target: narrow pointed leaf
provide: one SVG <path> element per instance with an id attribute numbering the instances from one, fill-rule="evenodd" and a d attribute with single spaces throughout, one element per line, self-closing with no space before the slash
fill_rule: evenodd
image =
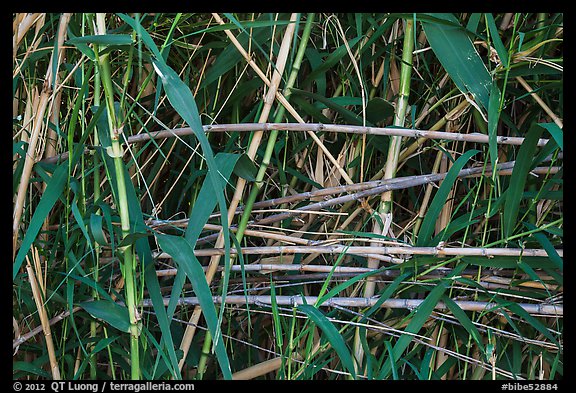
<path id="1" fill-rule="evenodd" d="M 183 269 L 191 283 L 195 293 L 198 299 L 211 334 L 214 339 L 216 355 L 225 379 L 231 379 L 232 377 L 230 365 L 222 337 L 217 315 L 213 300 L 212 294 L 206 280 L 204 270 L 195 256 L 193 248 L 185 238 L 176 236 L 169 235 L 155 234 L 161 249 L 165 252 L 169 254 L 178 265 L 178 268 Z"/>
<path id="2" fill-rule="evenodd" d="M 486 112 L 489 106 L 488 102 L 492 81 L 491 76 L 466 31 L 460 26 L 456 17 L 452 14 L 434 13 L 434 17 L 448 21 L 452 25 L 422 19 L 421 22 L 431 47 L 440 62 L 460 91 L 465 94 L 471 94 L 480 107 Z"/>
<path id="3" fill-rule="evenodd" d="M 344 366 L 352 375 L 355 379 L 356 372 L 355 374 L 354 362 L 349 350 L 344 341 L 342 336 L 333 324 L 326 317 L 322 312 L 313 306 L 304 304 L 298 306 L 298 310 L 304 312 L 322 331 L 338 355 Z"/>

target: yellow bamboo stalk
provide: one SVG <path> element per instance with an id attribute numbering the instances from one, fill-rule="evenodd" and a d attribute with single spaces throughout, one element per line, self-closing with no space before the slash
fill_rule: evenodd
<path id="1" fill-rule="evenodd" d="M 552 119 L 557 126 L 563 129 L 563 122 L 538 95 L 534 91 L 530 85 L 520 76 L 517 76 L 516 79 L 526 90 L 542 108 Z"/>
<path id="2" fill-rule="evenodd" d="M 50 325 L 45 306 L 42 299 L 44 294 L 42 292 L 38 284 L 38 281 L 42 282 L 41 272 L 35 272 L 27 255 L 26 257 L 27 263 L 26 268 L 33 295 L 39 315 L 42 327 L 44 333 L 47 350 L 49 357 L 51 372 L 54 380 L 60 380 L 61 378 L 55 353 L 51 333 Z M 38 278 L 37 274 L 41 275 Z M 35 254 L 37 255 L 37 250 Z"/>
<path id="3" fill-rule="evenodd" d="M 14 206 L 13 217 L 13 260 L 17 250 L 18 230 L 20 223 L 21 216 L 23 211 L 25 198 L 33 166 L 38 158 L 42 156 L 42 152 L 37 153 L 37 146 L 38 142 L 41 138 L 41 134 L 44 127 L 43 119 L 50 99 L 53 99 L 51 83 L 52 75 L 52 67 L 48 67 L 45 78 L 35 118 L 22 173 Z M 58 51 L 52 53 L 50 64 L 56 61 L 56 68 L 57 70 L 62 58 L 63 45 L 59 45 Z M 69 20 L 71 14 L 64 14 L 60 20 L 60 25 L 64 30 Z M 64 35 L 59 35 L 59 40 L 62 39 L 62 44 L 64 39 Z"/>

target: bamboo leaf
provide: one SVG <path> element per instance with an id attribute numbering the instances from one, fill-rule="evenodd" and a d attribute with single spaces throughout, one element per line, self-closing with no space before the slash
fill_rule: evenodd
<path id="1" fill-rule="evenodd" d="M 492 79 L 486 67 L 469 37 L 463 28 L 450 25 L 421 19 L 422 26 L 433 50 L 441 64 L 448 73 L 460 91 L 465 94 L 471 94 L 483 109 L 487 112 L 489 105 L 489 101 Z M 459 25 L 457 18 L 452 14 L 434 13 L 434 17 Z"/>
<path id="2" fill-rule="evenodd" d="M 551 135 L 555 141 L 562 151 L 563 151 L 563 131 L 557 124 L 553 123 L 538 123 L 538 125 L 546 129 Z"/>
<path id="3" fill-rule="evenodd" d="M 162 250 L 170 255 L 177 264 L 179 268 L 184 270 L 193 287 L 195 293 L 198 298 L 211 334 L 214 339 L 215 350 L 217 358 L 225 379 L 232 379 L 231 369 L 218 322 L 218 317 L 214 306 L 212 294 L 206 280 L 205 273 L 195 256 L 193 247 L 185 238 L 176 236 L 157 234 L 155 235 Z"/>
<path id="4" fill-rule="evenodd" d="M 295 88 L 290 88 L 292 94 L 299 95 L 311 98 L 324 104 L 329 108 L 337 112 L 348 122 L 354 125 L 363 125 L 362 117 L 357 114 L 336 103 L 328 98 L 318 95 L 320 94 L 313 93 Z M 366 124 L 368 126 L 373 126 L 373 124 L 367 121 Z"/>
<path id="5" fill-rule="evenodd" d="M 115 328 L 126 333 L 130 333 L 130 323 L 128 309 L 124 306 L 122 306 L 114 302 L 106 300 L 93 301 L 83 302 L 79 304 L 81 307 L 94 317 L 103 320 Z"/>
<path id="6" fill-rule="evenodd" d="M 392 104 L 388 101 L 380 97 L 375 97 L 369 101 L 366 107 L 366 116 L 367 120 L 374 124 L 381 122 L 387 118 L 394 115 L 394 108 Z"/>
<path id="7" fill-rule="evenodd" d="M 327 56 L 322 65 L 316 68 L 306 76 L 303 85 L 307 85 L 310 81 L 315 79 L 318 75 L 324 73 L 340 61 L 348 52 L 345 44 L 343 44 Z M 353 49 L 356 45 L 364 36 L 358 36 L 348 41 L 348 45 L 350 49 Z"/>
<path id="8" fill-rule="evenodd" d="M 338 355 L 344 366 L 352 375 L 354 379 L 356 376 L 353 359 L 341 335 L 334 325 L 330 322 L 322 312 L 316 308 L 310 305 L 305 304 L 297 306 L 297 309 L 305 313 L 322 331 Z"/>
<path id="9" fill-rule="evenodd" d="M 563 271 L 563 259 L 559 255 L 557 251 L 553 245 L 543 232 L 534 232 L 533 235 L 538 241 L 546 251 L 549 257 L 551 262 L 553 262 L 556 267 L 562 271 Z M 524 226 L 529 230 L 537 229 L 537 227 L 527 222 L 523 222 Z"/>
<path id="10" fill-rule="evenodd" d="M 109 45 L 131 45 L 133 42 L 131 35 L 119 34 L 108 34 L 104 35 L 87 35 L 80 37 L 75 37 L 68 40 L 67 42 L 74 45 L 79 44 L 86 44 Z"/>
<path id="11" fill-rule="evenodd" d="M 508 188 L 506 198 L 504 203 L 503 224 L 504 229 L 503 234 L 504 238 L 508 238 L 512 235 L 517 222 L 517 218 L 519 211 L 522 196 L 530 169 L 530 165 L 534 156 L 537 147 L 537 143 L 542 133 L 543 129 L 537 125 L 533 125 L 529 130 L 522 145 L 519 150 Z"/>
<path id="12" fill-rule="evenodd" d="M 28 226 L 21 244 L 13 264 L 13 280 L 17 275 L 19 270 L 30 248 L 43 225 L 45 219 L 62 193 L 68 178 L 68 162 L 64 162 L 58 166 L 49 182 L 43 195 L 35 210 L 29 225 Z"/>
<path id="13" fill-rule="evenodd" d="M 505 47 L 500 37 L 499 32 L 493 16 L 490 12 L 485 14 L 487 24 L 490 34 L 490 39 L 494 45 L 499 58 L 502 63 L 505 67 L 508 65 L 508 52 Z"/>
<path id="14" fill-rule="evenodd" d="M 474 340 L 480 349 L 483 353 L 485 352 L 484 347 L 481 336 L 476 327 L 472 322 L 465 312 L 448 296 L 444 295 L 443 300 L 446 305 L 453 315 L 458 321 L 466 330 Z"/>
<path id="15" fill-rule="evenodd" d="M 425 246 L 430 244 L 430 238 L 432 237 L 436 221 L 445 203 L 449 193 L 458 177 L 458 174 L 471 157 L 478 153 L 478 150 L 469 150 L 456 160 L 448 172 L 430 205 L 421 226 L 416 244 L 418 246 Z"/>
<path id="16" fill-rule="evenodd" d="M 92 213 L 89 220 L 90 232 L 97 243 L 101 245 L 107 245 L 108 243 L 105 235 L 103 231 L 103 216 Z"/>
<path id="17" fill-rule="evenodd" d="M 489 145 L 489 150 L 490 160 L 493 167 L 497 164 L 498 159 L 497 132 L 500 114 L 500 109 L 501 93 L 496 83 L 493 83 L 491 89 L 489 98 L 488 115 L 488 123 Z"/>

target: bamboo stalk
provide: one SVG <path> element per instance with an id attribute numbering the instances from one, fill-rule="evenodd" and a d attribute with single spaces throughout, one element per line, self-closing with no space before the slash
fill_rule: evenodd
<path id="1" fill-rule="evenodd" d="M 432 176 L 445 175 L 447 173 L 400 177 L 384 180 L 371 181 L 352 185 L 343 185 L 296 194 L 284 197 L 270 199 L 254 203 L 253 208 L 265 208 L 282 204 L 299 202 L 303 200 L 348 192 L 361 191 L 389 184 L 395 184 L 396 189 L 401 189 L 419 185 L 421 180 L 435 181 L 436 177 L 429 178 Z M 154 228 L 159 228 L 168 226 L 177 227 L 186 227 L 188 224 L 188 219 L 182 219 L 178 220 L 149 220 L 148 225 Z M 536 167 L 530 172 L 536 175 L 542 174 L 543 175 L 556 173 L 562 168 L 556 166 L 552 167 Z M 483 170 L 479 167 L 462 170 L 468 172 L 461 172 L 458 177 L 476 177 L 483 176 Z M 499 164 L 498 174 L 503 175 L 511 175 L 515 161 Z M 260 236 L 268 238 L 276 238 L 270 233 L 251 230 L 245 230 L 245 235 Z M 296 242 L 305 242 L 301 239 L 297 241 L 295 237 L 284 238 L 280 235 L 275 239 Z M 207 224 L 203 228 L 208 229 L 219 230 L 220 226 L 211 224 Z M 242 212 L 245 209 L 241 206 L 236 209 L 237 214 Z M 304 211 L 300 208 L 291 211 L 298 214 Z M 198 241 L 201 243 L 212 237 L 208 237 Z M 212 214 L 211 218 L 219 217 L 219 214 Z M 235 231 L 238 229 L 232 226 L 230 230 Z M 57 229 L 57 226 L 52 226 L 48 229 Z M 488 168 L 484 173 L 490 172 Z"/>
<path id="2" fill-rule="evenodd" d="M 309 133 L 330 132 L 365 135 L 394 136 L 417 138 L 422 141 L 426 139 L 458 141 L 476 143 L 489 143 L 489 135 L 476 132 L 465 134 L 440 131 L 403 128 L 381 127 L 366 127 L 362 126 L 315 123 L 240 123 L 236 124 L 225 124 L 203 125 L 204 132 L 233 132 L 274 131 L 305 132 Z M 142 134 L 134 135 L 127 138 L 127 143 L 129 144 L 147 141 L 153 139 L 157 140 L 194 134 L 190 127 L 181 128 L 168 129 Z M 496 143 L 503 145 L 521 145 L 525 138 L 519 137 L 497 136 Z M 46 158 L 39 162 L 52 163 L 68 159 L 68 152 L 62 154 Z M 544 146 L 549 139 L 539 139 L 537 146 Z M 466 106 L 467 101 L 463 101 L 462 106 Z"/>
<path id="3" fill-rule="evenodd" d="M 32 268 L 29 258 L 26 255 L 27 264 L 26 268 L 34 299 L 37 308 L 45 338 L 46 345 L 50 363 L 51 373 L 54 380 L 60 380 L 61 378 L 57 360 L 52 339 L 51 331 L 47 313 L 44 303 L 42 299 L 44 295 L 38 285 L 37 279 L 38 279 L 36 272 Z M 35 259 L 37 256 L 37 250 L 35 254 Z M 40 281 L 42 281 L 40 277 Z"/>
<path id="4" fill-rule="evenodd" d="M 396 269 L 375 269 L 360 267 L 305 264 L 259 263 L 257 264 L 249 264 L 242 266 L 237 265 L 231 266 L 231 272 L 238 272 L 244 271 L 248 273 L 275 272 L 298 272 L 302 273 L 307 272 L 307 276 L 313 273 L 331 273 L 336 276 L 341 275 L 356 275 L 371 272 L 376 276 L 387 278 L 395 278 L 400 274 L 400 270 Z M 510 285 L 512 278 L 498 275 L 502 271 L 494 270 L 485 270 L 481 277 L 483 281 L 503 285 Z M 452 268 L 445 268 L 439 267 L 419 277 L 421 280 L 448 276 L 452 272 Z M 178 268 L 156 270 L 157 277 L 168 277 L 177 275 Z M 464 277 L 473 277 L 478 274 L 477 269 L 466 269 L 460 274 Z M 553 278 L 542 273 L 536 272 L 541 281 L 550 280 Z M 519 286 L 534 287 L 535 282 L 526 281 L 519 284 Z M 223 271 L 224 267 L 219 267 L 218 270 Z M 553 288 L 550 284 L 549 288 L 556 289 L 557 285 Z M 538 288 L 543 288 L 539 282 Z M 524 279 L 521 277 L 514 277 L 517 279 Z M 207 270 L 206 265 L 202 269 Z"/>
<path id="5" fill-rule="evenodd" d="M 325 307 L 351 307 L 366 308 L 374 306 L 378 301 L 378 297 L 365 298 L 363 297 L 333 297 L 316 306 Z M 563 317 L 563 305 L 522 303 L 515 303 L 520 307 L 530 314 L 534 314 L 547 317 Z M 271 296 L 263 295 L 230 295 L 225 297 L 225 304 L 270 306 L 272 302 Z M 502 306 L 498 303 L 493 302 L 453 300 L 463 311 L 476 311 L 501 313 Z M 296 307 L 305 304 L 315 304 L 319 299 L 315 296 L 304 296 L 300 295 L 288 296 L 279 296 L 275 296 L 277 305 Z M 421 305 L 425 300 L 421 299 L 388 299 L 380 305 L 381 308 L 404 309 L 415 309 Z M 183 297 L 178 300 L 179 305 L 196 305 L 200 302 L 197 297 Z M 449 310 L 443 301 L 436 303 L 435 309 L 440 310 Z M 152 307 L 152 302 L 148 299 L 144 299 L 142 303 L 142 307 Z M 213 302 L 217 304 L 222 304 L 222 296 L 213 296 Z M 164 298 L 164 304 L 168 305 L 170 298 Z"/>
<path id="6" fill-rule="evenodd" d="M 344 204 L 352 201 L 356 201 L 369 196 L 380 194 L 384 191 L 389 190 L 397 190 L 435 182 L 443 179 L 447 173 L 441 173 L 433 175 L 423 175 L 411 177 L 391 179 L 388 182 L 384 181 L 378 185 L 374 185 L 375 183 L 367 182 L 373 185 L 372 188 L 363 189 L 363 185 L 361 191 L 343 196 L 333 198 L 298 208 L 290 212 L 282 213 L 270 216 L 251 222 L 251 225 L 261 225 L 268 224 L 311 211 L 319 210 L 339 204 Z M 459 172 L 458 176 L 463 177 L 480 174 L 484 171 L 482 167 L 464 169 Z M 197 244 L 202 244 L 215 239 L 219 234 L 215 234 L 198 239 Z M 514 165 L 514 161 L 509 163 L 498 164 L 497 168 L 504 169 L 511 169 Z M 339 190 L 345 187 L 350 190 L 357 186 L 339 186 L 333 188 Z M 321 194 L 322 190 L 318 190 L 313 192 Z"/>
<path id="7" fill-rule="evenodd" d="M 94 44 L 94 50 L 104 90 L 108 116 L 108 121 L 114 165 L 117 178 L 117 203 L 121 222 L 122 238 L 126 237 L 130 232 L 131 226 L 128 207 L 128 199 L 125 186 L 124 174 L 123 149 L 120 143 L 120 135 L 123 131 L 123 127 L 116 116 L 114 102 L 114 94 L 108 54 L 99 55 L 98 46 Z M 125 290 L 130 326 L 130 357 L 131 379 L 135 380 L 140 379 L 139 337 L 140 333 L 138 327 L 139 318 L 137 308 L 137 293 L 135 271 L 135 259 L 133 253 L 133 248 L 130 243 L 122 251 L 123 258 Z M 105 13 L 96 13 L 96 34 L 106 34 Z"/>
<path id="8" fill-rule="evenodd" d="M 548 257 L 547 251 L 543 249 L 499 248 L 488 248 L 472 247 L 468 248 L 456 247 L 443 248 L 439 246 L 437 247 L 401 247 L 379 246 L 360 246 L 331 245 L 327 246 L 274 246 L 252 247 L 243 247 L 240 252 L 244 255 L 263 255 L 286 254 L 313 253 L 323 254 L 380 255 L 432 255 L 438 257 L 461 256 L 479 256 L 490 258 L 498 256 L 522 257 Z M 222 248 L 210 248 L 208 249 L 198 249 L 194 250 L 194 255 L 199 256 L 205 256 L 224 255 L 226 249 Z M 160 259 L 172 258 L 166 253 L 159 253 L 154 256 Z M 234 255 L 238 254 L 238 250 L 232 247 L 229 252 Z M 563 249 L 557 249 L 556 251 L 560 257 L 563 257 Z"/>

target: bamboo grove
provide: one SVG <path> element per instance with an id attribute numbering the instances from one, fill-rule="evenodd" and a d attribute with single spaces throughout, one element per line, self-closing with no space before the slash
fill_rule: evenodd
<path id="1" fill-rule="evenodd" d="M 75 379 L 448 380 L 551 380 L 563 378 L 563 14 L 543 13 L 317 13 L 14 13 L 13 19 L 13 372 L 13 379 Z"/>

